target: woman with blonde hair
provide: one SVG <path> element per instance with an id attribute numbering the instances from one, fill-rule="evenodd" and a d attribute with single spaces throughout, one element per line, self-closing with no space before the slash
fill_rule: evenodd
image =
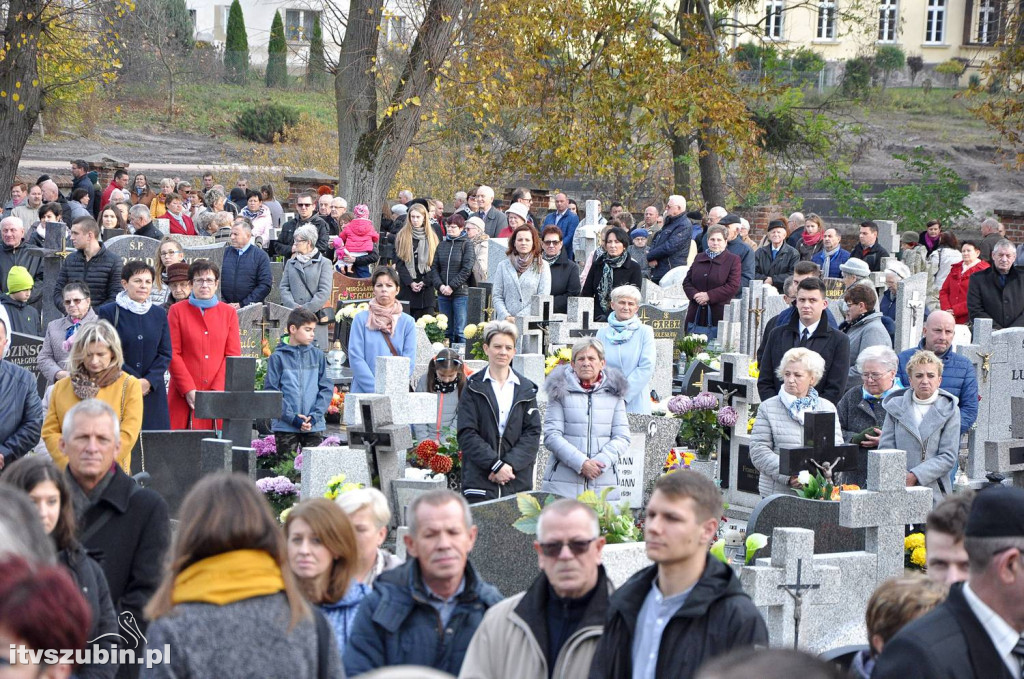
<path id="1" fill-rule="evenodd" d="M 228 679 L 258 676 L 342 676 L 340 656 L 328 624 L 320 614 L 310 609 L 288 565 L 286 540 L 264 497 L 245 476 L 223 473 L 204 477 L 185 498 L 180 511 L 180 521 L 164 579 L 145 610 L 151 622 L 147 633 L 149 646 L 162 649 L 166 644 L 175 649 L 154 674 L 179 677 L 201 675 Z"/>
<path id="2" fill-rule="evenodd" d="M 384 572 L 402 565 L 404 561 L 381 547 L 387 537 L 391 514 L 387 499 L 381 491 L 371 487 L 354 490 L 340 494 L 335 501 L 338 506 L 346 512 L 353 527 L 357 544 L 358 558 L 353 576 L 368 587 L 372 587 L 375 580 Z"/>
<path id="3" fill-rule="evenodd" d="M 118 416 L 121 446 L 116 461 L 126 473 L 130 474 L 131 452 L 138 439 L 142 425 L 143 399 L 140 381 L 123 370 L 123 352 L 120 338 L 112 325 L 103 319 L 83 324 L 75 334 L 68 359 L 69 376 L 55 382 L 41 434 L 45 446 L 59 468 L 65 469 L 68 459 L 59 447 L 65 414 L 80 401 L 96 398 L 108 404 Z"/>
<path id="4" fill-rule="evenodd" d="M 152 219 L 164 218 L 167 212 L 167 205 L 170 200 L 170 196 L 174 193 L 175 185 L 173 179 L 167 178 L 162 178 L 160 184 L 160 193 L 153 197 L 149 206 L 151 211 Z"/>
<path id="5" fill-rule="evenodd" d="M 288 513 L 284 524 L 289 566 L 308 602 L 317 606 L 332 626 L 340 653 L 345 648 L 359 605 L 370 588 L 355 578 L 358 561 L 357 543 L 353 526 L 345 511 L 335 503 L 325 498 L 316 498 L 296 504 Z"/>
<path id="6" fill-rule="evenodd" d="M 396 267 L 400 280 L 399 301 L 409 301 L 409 313 L 415 320 L 433 310 L 435 302 L 435 288 L 440 285 L 432 268 L 433 261 L 438 245 L 438 238 L 430 224 L 426 208 L 418 204 L 413 204 L 409 209 L 405 223 L 395 237 Z"/>

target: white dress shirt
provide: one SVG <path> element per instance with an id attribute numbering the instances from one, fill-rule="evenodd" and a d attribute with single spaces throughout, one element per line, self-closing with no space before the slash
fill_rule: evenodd
<path id="1" fill-rule="evenodd" d="M 509 375 L 503 386 L 499 386 L 497 380 L 492 376 L 489 367 L 485 371 L 484 381 L 490 383 L 498 404 L 498 430 L 499 438 L 502 437 L 514 399 L 514 390 L 516 385 L 520 384 L 519 380 L 514 371 L 509 370 Z"/>
<path id="2" fill-rule="evenodd" d="M 965 600 L 992 642 L 997 652 L 1007 666 L 1012 676 L 1021 676 L 1022 670 L 1021 661 L 1012 652 L 1021 637 L 1000 615 L 993 610 L 972 591 L 969 584 L 965 583 L 962 590 Z"/>

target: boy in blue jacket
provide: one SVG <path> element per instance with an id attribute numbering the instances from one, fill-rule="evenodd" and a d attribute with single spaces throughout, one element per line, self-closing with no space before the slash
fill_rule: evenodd
<path id="1" fill-rule="evenodd" d="M 326 358 L 322 350 L 313 345 L 317 319 L 310 310 L 300 307 L 290 313 L 286 322 L 289 335 L 288 343 L 280 345 L 269 358 L 264 389 L 281 391 L 283 395 L 282 415 L 271 422 L 279 455 L 297 451 L 301 448 L 318 446 L 323 440 L 326 428 L 325 414 L 333 394 L 333 381 L 326 376 Z"/>

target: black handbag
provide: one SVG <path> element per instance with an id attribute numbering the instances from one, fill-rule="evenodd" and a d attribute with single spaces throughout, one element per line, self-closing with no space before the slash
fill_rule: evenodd
<path id="1" fill-rule="evenodd" d="M 687 323 L 687 333 L 702 334 L 707 336 L 709 340 L 717 339 L 717 324 L 713 323 L 710 305 L 699 306 L 693 322 Z M 705 320 L 706 324 L 702 325 L 701 322 L 702 311 L 705 312 Z"/>

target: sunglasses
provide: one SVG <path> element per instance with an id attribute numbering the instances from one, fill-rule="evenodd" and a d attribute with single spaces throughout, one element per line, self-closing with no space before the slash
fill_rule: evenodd
<path id="1" fill-rule="evenodd" d="M 296 203 L 297 208 L 298 207 L 312 207 L 314 203 Z"/>
<path id="2" fill-rule="evenodd" d="M 460 358 L 450 358 L 438 357 L 433 360 L 441 369 L 449 369 L 453 367 L 458 367 L 464 364 Z"/>
<path id="3" fill-rule="evenodd" d="M 585 553 L 596 539 L 596 537 L 588 540 L 572 540 L 565 542 L 554 542 L 538 543 L 543 555 L 550 558 L 557 558 L 561 553 L 563 548 L 567 545 L 574 556 L 579 556 Z"/>
<path id="4" fill-rule="evenodd" d="M 557 245 L 561 243 L 561 241 L 559 240 L 546 240 L 542 242 L 545 245 Z"/>

